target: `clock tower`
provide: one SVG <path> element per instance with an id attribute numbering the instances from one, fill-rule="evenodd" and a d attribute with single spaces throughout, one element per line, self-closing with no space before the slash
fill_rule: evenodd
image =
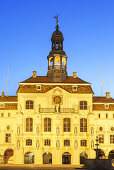
<path id="1" fill-rule="evenodd" d="M 64 81 L 67 77 L 67 58 L 66 54 L 63 50 L 63 43 L 64 39 L 62 34 L 59 30 L 58 21 L 58 16 L 57 18 L 56 27 L 56 31 L 54 31 L 51 38 L 52 44 L 52 49 L 47 57 L 48 61 L 48 70 L 47 74 L 48 78 L 54 82 L 60 82 Z"/>

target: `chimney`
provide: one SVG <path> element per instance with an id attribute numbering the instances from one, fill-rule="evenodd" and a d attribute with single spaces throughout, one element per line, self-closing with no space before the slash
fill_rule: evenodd
<path id="1" fill-rule="evenodd" d="M 73 72 L 73 78 L 74 78 L 78 77 L 76 76 L 76 72 Z"/>
<path id="2" fill-rule="evenodd" d="M 110 92 L 106 92 L 106 98 L 110 98 Z"/>
<path id="3" fill-rule="evenodd" d="M 36 71 L 33 71 L 33 77 L 36 78 Z"/>
<path id="4" fill-rule="evenodd" d="M 4 93 L 3 91 L 1 97 L 4 97 Z"/>

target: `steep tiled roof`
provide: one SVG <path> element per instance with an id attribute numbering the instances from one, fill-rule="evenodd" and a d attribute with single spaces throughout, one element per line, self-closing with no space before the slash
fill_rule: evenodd
<path id="1" fill-rule="evenodd" d="M 93 104 L 92 108 L 94 112 L 95 111 L 114 111 L 114 104 L 109 104 L 109 108 L 107 108 L 106 109 L 105 104 Z"/>
<path id="2" fill-rule="evenodd" d="M 17 96 L 7 96 L 1 97 L 0 95 L 0 102 L 17 102 L 18 99 Z"/>
<path id="3" fill-rule="evenodd" d="M 93 103 L 114 103 L 114 99 L 112 98 L 101 97 L 93 96 Z"/>
<path id="4" fill-rule="evenodd" d="M 54 83 L 46 76 L 39 76 L 33 77 L 34 76 L 31 77 L 26 80 L 20 83 Z M 62 82 L 60 83 L 79 83 L 84 84 L 82 83 L 87 84 L 88 84 L 88 82 L 81 80 L 83 79 L 77 78 L 79 77 L 74 78 L 70 76 L 69 76 Z M 57 81 L 56 83 L 58 83 Z"/>
<path id="5" fill-rule="evenodd" d="M 69 93 L 73 93 L 88 94 L 93 94 L 93 93 L 92 89 L 90 85 L 80 85 L 77 87 L 77 91 L 73 91 L 72 86 L 73 85 L 42 85 L 41 90 L 37 90 L 36 87 L 36 85 L 20 85 L 18 89 L 17 93 L 44 93 L 56 87 L 59 87 L 69 92 Z"/>

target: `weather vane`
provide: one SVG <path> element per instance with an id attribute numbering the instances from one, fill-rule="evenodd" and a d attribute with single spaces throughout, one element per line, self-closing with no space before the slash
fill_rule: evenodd
<path id="1" fill-rule="evenodd" d="M 52 18 L 56 19 L 56 25 L 57 23 L 56 30 L 60 29 L 59 28 L 58 23 L 58 18 L 59 14 L 58 14 Z"/>

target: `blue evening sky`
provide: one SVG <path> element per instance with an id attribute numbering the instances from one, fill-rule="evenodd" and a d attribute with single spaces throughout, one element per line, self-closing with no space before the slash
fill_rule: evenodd
<path id="1" fill-rule="evenodd" d="M 77 76 L 86 81 L 92 83 L 92 87 L 95 94 L 97 96 L 101 95 L 101 71 L 103 75 L 103 94 L 104 96 L 106 91 L 110 91 L 112 97 L 114 97 L 114 0 L 0 0 L 0 96 L 3 90 L 7 94 L 7 80 L 8 66 L 9 68 L 9 95 L 15 95 L 18 87 L 18 83 L 32 76 L 32 71 L 36 70 L 38 75 L 47 75 L 47 65 L 48 67 L 47 56 L 51 48 L 51 36 L 54 30 L 55 30 L 56 22 L 53 18 L 59 12 L 59 25 L 64 37 L 64 50 L 68 56 L 67 67 L 68 75 L 71 76 L 73 72 L 77 72 Z"/>

